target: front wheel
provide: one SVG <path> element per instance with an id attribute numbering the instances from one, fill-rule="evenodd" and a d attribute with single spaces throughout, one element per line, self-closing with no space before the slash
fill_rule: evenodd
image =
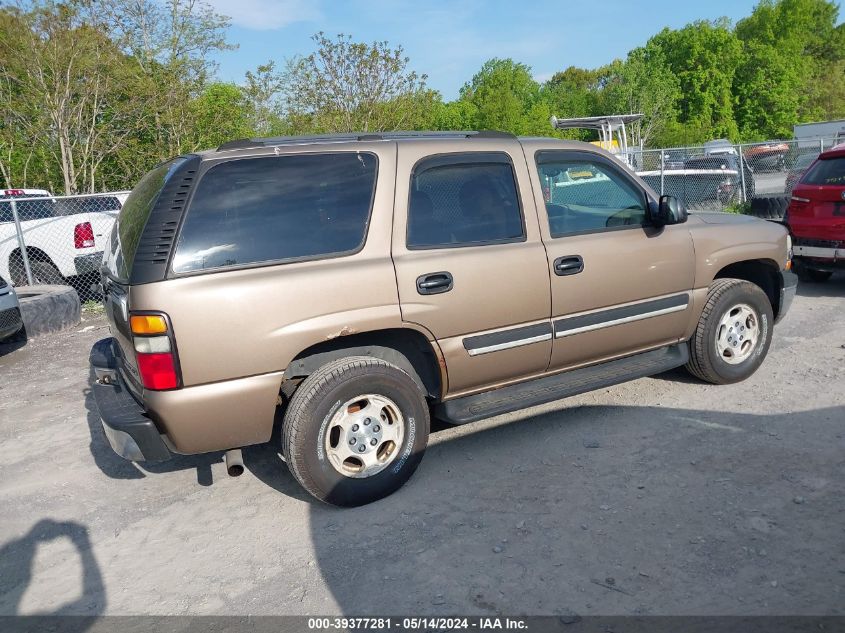
<path id="1" fill-rule="evenodd" d="M 741 381 L 752 375 L 764 360 L 770 346 L 772 334 L 773 312 L 768 298 L 759 286 L 743 280 L 733 279 L 716 279 L 710 287 L 706 303 L 695 332 L 689 343 L 690 359 L 686 366 L 689 372 L 702 380 L 715 384 L 727 384 Z"/>
<path id="2" fill-rule="evenodd" d="M 292 473 L 308 492 L 320 500 L 339 506 L 359 506 L 387 496 L 402 486 L 411 476 L 422 459 L 429 433 L 429 409 L 423 393 L 411 377 L 399 368 L 382 360 L 369 357 L 346 357 L 325 365 L 304 380 L 293 395 L 283 423 L 283 453 Z"/>

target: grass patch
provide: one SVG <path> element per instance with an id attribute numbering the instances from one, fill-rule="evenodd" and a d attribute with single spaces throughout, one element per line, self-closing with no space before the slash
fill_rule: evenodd
<path id="1" fill-rule="evenodd" d="M 746 202 L 736 202 L 732 203 L 725 207 L 724 212 L 728 213 L 737 214 L 748 214 L 750 210 L 751 206 L 750 200 Z"/>
<path id="2" fill-rule="evenodd" d="M 90 315 L 96 315 L 103 314 L 105 309 L 103 304 L 101 302 L 94 300 L 86 300 L 82 305 L 82 309 L 85 314 Z"/>

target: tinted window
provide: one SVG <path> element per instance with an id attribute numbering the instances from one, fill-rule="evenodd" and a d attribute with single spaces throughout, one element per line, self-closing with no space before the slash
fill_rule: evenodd
<path id="1" fill-rule="evenodd" d="M 16 201 L 16 208 L 18 215 L 20 221 L 24 221 L 49 218 L 54 216 L 55 201 L 45 196 L 43 200 L 33 200 L 31 195 L 21 196 L 24 199 Z M 0 222 L 12 222 L 14 219 L 10 203 L 7 200 L 13 196 L 3 196 L 3 200 L 0 200 Z"/>
<path id="2" fill-rule="evenodd" d="M 801 180 L 803 184 L 826 185 L 836 185 L 840 186 L 845 185 L 845 158 L 832 158 L 820 160 L 807 172 Z"/>
<path id="3" fill-rule="evenodd" d="M 644 193 L 615 168 L 602 162 L 583 158 L 569 158 L 563 155 L 551 152 L 538 154 L 537 167 L 544 194 L 552 238 L 577 233 L 624 226 L 640 226 L 645 222 L 646 212 Z"/>
<path id="4" fill-rule="evenodd" d="M 255 158 L 229 161 L 211 168 L 202 178 L 191 202 L 179 240 L 173 263 L 175 273 L 230 266 L 304 258 L 354 252 L 362 247 L 366 235 L 378 162 L 374 154 L 338 153 Z"/>
<path id="5" fill-rule="evenodd" d="M 407 243 L 410 248 L 428 248 L 442 246 L 463 246 L 481 243 L 497 243 L 524 239 L 524 230 L 512 165 L 505 154 L 466 155 L 434 157 L 418 164 L 412 176 L 409 209 Z"/>
<path id="6" fill-rule="evenodd" d="M 121 205 L 118 198 L 111 196 L 91 196 L 89 197 L 74 197 L 57 200 L 57 215 L 71 215 L 83 213 L 115 211 L 121 211 Z"/>
<path id="7" fill-rule="evenodd" d="M 111 276 L 120 281 L 127 281 L 136 250 L 144 228 L 160 192 L 175 169 L 184 162 L 185 158 L 177 158 L 160 165 L 145 175 L 128 196 L 117 221 L 114 225 L 110 239 L 109 246 L 104 263 Z"/>

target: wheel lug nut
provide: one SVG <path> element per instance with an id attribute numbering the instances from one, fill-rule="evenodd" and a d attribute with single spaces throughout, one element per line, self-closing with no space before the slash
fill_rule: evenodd
<path id="1" fill-rule="evenodd" d="M 355 439 L 354 437 L 350 439 L 349 442 L 350 445 L 355 445 L 356 443 L 356 437 Z"/>
<path id="2" fill-rule="evenodd" d="M 374 438 L 370 440 L 370 444 L 373 446 L 375 446 L 377 444 L 377 440 Z"/>
<path id="3" fill-rule="evenodd" d="M 365 452 L 366 448 L 366 446 L 362 444 L 358 447 L 359 452 Z"/>
<path id="4" fill-rule="evenodd" d="M 380 431 L 380 427 L 379 425 L 375 425 L 373 428 L 374 433 L 375 432 L 379 432 Z"/>
<path id="5" fill-rule="evenodd" d="M 366 427 L 367 426 L 371 423 L 371 419 L 370 418 L 366 418 L 363 423 Z"/>
<path id="6" fill-rule="evenodd" d="M 354 424 L 351 429 L 353 432 L 357 432 L 359 430 L 359 426 L 358 424 Z"/>

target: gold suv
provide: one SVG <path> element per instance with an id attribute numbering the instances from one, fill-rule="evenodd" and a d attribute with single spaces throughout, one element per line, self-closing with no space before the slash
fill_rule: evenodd
<path id="1" fill-rule="evenodd" d="M 430 416 L 458 425 L 686 365 L 697 378 L 717 384 L 744 380 L 760 366 L 770 345 L 773 325 L 786 313 L 795 291 L 787 231 L 780 225 L 745 216 L 687 212 L 673 197 L 660 197 L 614 156 L 589 144 L 484 132 L 461 132 L 275 138 L 234 141 L 210 151 L 177 157 L 153 169 L 131 191 L 113 231 L 102 269 L 105 304 L 113 336 L 96 344 L 91 353 L 97 403 L 109 443 L 118 454 L 130 460 L 165 460 L 173 454 L 228 450 L 271 440 L 275 415 L 283 413 L 282 450 L 292 474 L 317 498 L 338 505 L 360 505 L 398 490 L 418 466 L 428 441 Z"/>

